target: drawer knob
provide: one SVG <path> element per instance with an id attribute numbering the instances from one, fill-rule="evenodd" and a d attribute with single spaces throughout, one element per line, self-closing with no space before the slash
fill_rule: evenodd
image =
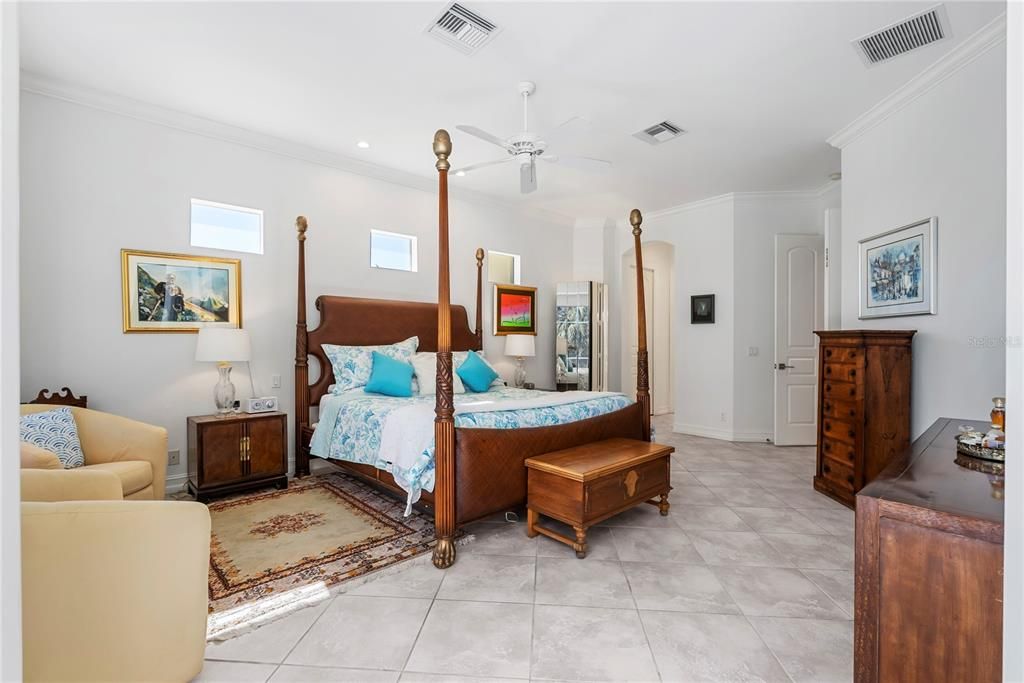
<path id="1" fill-rule="evenodd" d="M 826 357 L 831 357 L 833 354 L 833 350 L 831 349 L 826 349 L 825 353 Z"/>

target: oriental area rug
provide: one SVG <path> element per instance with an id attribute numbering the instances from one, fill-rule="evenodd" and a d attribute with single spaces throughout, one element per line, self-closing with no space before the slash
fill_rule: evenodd
<path id="1" fill-rule="evenodd" d="M 388 573 L 401 570 L 420 561 L 429 562 L 434 544 L 434 527 L 432 517 L 417 510 L 404 518 L 405 503 L 344 474 L 333 472 L 291 481 L 286 491 L 273 489 L 231 497 L 210 504 L 211 526 L 208 638 L 218 640 L 229 638 L 326 599 L 332 595 Z"/>

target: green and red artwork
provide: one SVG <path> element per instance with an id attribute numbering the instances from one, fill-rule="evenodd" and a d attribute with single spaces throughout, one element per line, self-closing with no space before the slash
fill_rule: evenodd
<path id="1" fill-rule="evenodd" d="M 494 306 L 494 335 L 519 334 L 536 334 L 536 288 L 510 285 L 495 285 Z"/>

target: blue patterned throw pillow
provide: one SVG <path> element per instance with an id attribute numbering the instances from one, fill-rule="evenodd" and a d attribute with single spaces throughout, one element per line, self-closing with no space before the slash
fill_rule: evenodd
<path id="1" fill-rule="evenodd" d="M 335 379 L 335 384 L 332 393 L 341 393 L 351 389 L 365 386 L 369 380 L 373 364 L 372 353 L 376 351 L 392 359 L 410 363 L 418 347 L 418 337 L 414 336 L 395 344 L 376 346 L 347 346 L 322 344 L 322 348 L 330 361 Z"/>
<path id="2" fill-rule="evenodd" d="M 65 469 L 80 467 L 84 465 L 85 461 L 78 434 L 77 426 L 70 408 L 62 407 L 58 409 L 24 415 L 20 419 L 20 440 L 45 449 L 56 454 Z"/>

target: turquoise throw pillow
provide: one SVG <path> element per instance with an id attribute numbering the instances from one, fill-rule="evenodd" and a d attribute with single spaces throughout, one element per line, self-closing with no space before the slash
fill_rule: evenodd
<path id="1" fill-rule="evenodd" d="M 466 387 L 473 392 L 486 392 L 498 375 L 489 365 L 474 352 L 469 352 L 465 361 L 460 365 L 456 371 Z"/>
<path id="2" fill-rule="evenodd" d="M 369 379 L 364 389 L 365 393 L 375 393 L 389 396 L 402 397 L 412 397 L 412 382 L 414 371 L 413 364 L 394 359 L 377 351 L 372 351 L 372 367 Z"/>

